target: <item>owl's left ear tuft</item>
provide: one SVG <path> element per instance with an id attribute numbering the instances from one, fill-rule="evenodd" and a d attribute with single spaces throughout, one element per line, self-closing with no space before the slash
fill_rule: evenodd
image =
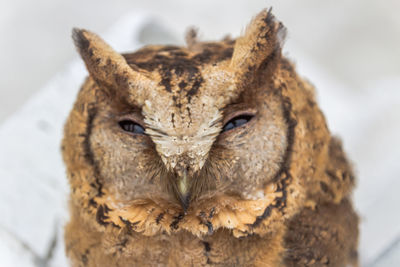
<path id="1" fill-rule="evenodd" d="M 72 38 L 74 42 L 75 46 L 78 50 L 79 52 L 87 50 L 89 47 L 90 43 L 89 41 L 84 35 L 85 30 L 77 28 L 73 28 L 72 33 Z"/>
<path id="2" fill-rule="evenodd" d="M 98 85 L 109 91 L 113 95 L 118 95 L 122 97 L 126 97 L 128 90 L 133 103 L 138 106 L 142 106 L 144 95 L 147 93 L 143 84 L 146 83 L 150 83 L 148 78 L 144 75 L 130 66 L 122 55 L 117 52 L 96 34 L 86 30 L 74 28 L 72 32 L 72 37 L 75 45 L 88 70 L 90 75 Z M 141 81 L 142 85 L 139 84 Z"/>
<path id="3" fill-rule="evenodd" d="M 237 39 L 235 45 L 231 63 L 231 67 L 237 74 L 245 75 L 249 72 L 258 70 L 263 63 L 274 55 L 281 54 L 281 50 L 286 34 L 286 29 L 281 22 L 277 21 L 271 11 L 273 9 L 264 9 L 253 19 L 242 36 Z"/>
<path id="4" fill-rule="evenodd" d="M 129 73 L 133 72 L 126 62 L 122 55 L 113 50 L 110 46 L 97 35 L 89 31 L 81 29 L 74 28 L 72 32 L 72 36 L 74 43 L 88 70 L 92 78 L 99 84 L 111 89 L 118 89 L 122 85 L 117 82 L 124 79 L 118 77 L 127 77 Z"/>

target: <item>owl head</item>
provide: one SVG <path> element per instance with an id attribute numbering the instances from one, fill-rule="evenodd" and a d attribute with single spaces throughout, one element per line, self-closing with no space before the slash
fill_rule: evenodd
<path id="1" fill-rule="evenodd" d="M 96 35 L 88 31 L 75 29 L 73 33 L 74 42 L 90 74 L 79 93 L 66 125 L 63 143 L 63 153 L 71 186 L 71 205 L 101 229 L 109 227 L 125 227 L 149 236 L 162 231 L 170 233 L 184 229 L 196 235 L 211 234 L 219 228 L 231 229 L 235 236 L 272 231 L 274 227 L 297 212 L 310 196 L 333 197 L 322 190 L 317 177 L 325 179 L 329 161 L 331 139 L 323 116 L 315 102 L 312 87 L 297 76 L 291 63 L 282 56 L 282 46 L 286 29 L 265 9 L 254 18 L 242 36 L 235 40 L 226 39 L 218 42 L 199 42 L 194 31 L 188 33 L 187 47 L 169 46 L 147 46 L 134 53 L 120 55 Z"/>

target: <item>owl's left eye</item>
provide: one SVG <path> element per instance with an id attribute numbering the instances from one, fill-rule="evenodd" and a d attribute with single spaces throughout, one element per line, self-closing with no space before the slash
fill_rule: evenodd
<path id="1" fill-rule="evenodd" d="M 143 127 L 137 123 L 131 120 L 123 120 L 119 122 L 119 125 L 124 131 L 136 134 L 140 134 L 143 135 L 145 134 L 145 130 L 144 127 Z"/>
<path id="2" fill-rule="evenodd" d="M 222 130 L 222 132 L 225 132 L 241 126 L 249 122 L 254 116 L 252 115 L 247 114 L 244 114 L 237 116 L 228 121 L 224 126 Z"/>

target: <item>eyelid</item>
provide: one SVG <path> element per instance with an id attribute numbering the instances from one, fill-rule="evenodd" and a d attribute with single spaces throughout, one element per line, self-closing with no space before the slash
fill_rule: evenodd
<path id="1" fill-rule="evenodd" d="M 243 115 L 256 116 L 257 113 L 255 109 L 247 109 L 245 110 L 241 110 L 234 112 L 230 114 L 223 120 L 222 125 L 224 126 L 231 120 L 236 117 Z"/>
<path id="2" fill-rule="evenodd" d="M 118 116 L 117 117 L 117 121 L 119 122 L 125 120 L 130 120 L 144 128 L 146 128 L 142 117 L 135 113 L 128 113 L 130 114 L 126 114 Z"/>

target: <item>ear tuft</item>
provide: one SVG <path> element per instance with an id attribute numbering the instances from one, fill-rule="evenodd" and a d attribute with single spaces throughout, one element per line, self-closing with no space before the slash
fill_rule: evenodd
<path id="1" fill-rule="evenodd" d="M 243 75 L 252 70 L 257 70 L 265 60 L 267 60 L 269 56 L 275 53 L 280 53 L 286 34 L 286 30 L 282 23 L 278 22 L 275 18 L 270 9 L 268 10 L 264 9 L 253 19 L 247 28 L 243 36 L 239 37 L 236 42 L 232 58 L 231 65 L 234 71 Z"/>
<path id="2" fill-rule="evenodd" d="M 139 90 L 144 86 L 138 86 L 139 81 L 143 83 L 148 82 L 148 78 L 143 75 L 129 66 L 124 57 L 112 48 L 103 40 L 97 35 L 89 31 L 81 29 L 74 28 L 72 32 L 72 37 L 76 47 L 84 62 L 88 71 L 95 82 L 103 88 L 108 90 L 114 95 L 126 95 L 128 92 L 133 96 L 135 104 L 139 106 L 143 104 L 143 100 L 144 90 Z"/>
<path id="3" fill-rule="evenodd" d="M 72 33 L 72 38 L 76 47 L 78 50 L 80 54 L 82 50 L 87 50 L 89 46 L 89 41 L 84 35 L 85 30 L 77 28 L 73 28 Z"/>
<path id="4" fill-rule="evenodd" d="M 190 27 L 187 31 L 185 36 L 185 40 L 188 48 L 190 49 L 188 50 L 192 50 L 194 46 L 198 43 L 198 29 L 194 27 Z"/>

